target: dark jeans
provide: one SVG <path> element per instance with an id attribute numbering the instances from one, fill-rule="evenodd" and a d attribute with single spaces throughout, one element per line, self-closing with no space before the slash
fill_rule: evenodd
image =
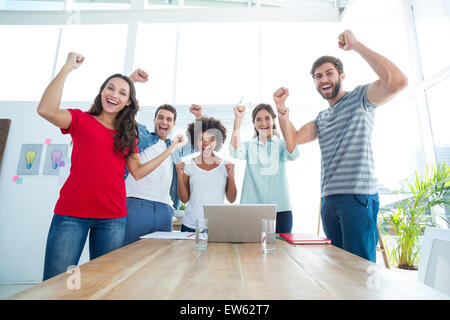
<path id="1" fill-rule="evenodd" d="M 276 233 L 291 233 L 292 228 L 293 224 L 293 218 L 292 211 L 284 211 L 282 212 L 277 212 L 276 219 Z"/>
<path id="2" fill-rule="evenodd" d="M 159 202 L 129 197 L 126 199 L 127 203 L 127 213 L 124 245 L 130 244 L 138 240 L 142 236 L 157 231 L 172 231 L 173 227 L 173 217 L 174 213 L 172 208 L 167 204 Z"/>
<path id="3" fill-rule="evenodd" d="M 376 263 L 376 247 L 379 239 L 377 225 L 377 216 L 379 208 L 379 201 L 378 194 L 369 195 L 359 194 L 344 194 L 328 196 L 321 199 L 321 215 L 324 231 L 327 237 L 331 240 L 332 244 L 336 246 L 368 260 Z"/>
<path id="4" fill-rule="evenodd" d="M 48 235 L 45 254 L 44 271 L 43 280 L 46 280 L 61 273 L 66 272 L 68 267 L 73 265 L 77 265 L 83 250 L 89 232 L 89 243 L 90 261 L 123 246 L 125 227 L 125 218 L 109 219 L 79 218 L 54 214 Z"/>

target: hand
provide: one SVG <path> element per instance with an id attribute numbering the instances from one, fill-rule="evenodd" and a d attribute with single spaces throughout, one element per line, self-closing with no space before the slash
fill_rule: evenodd
<path id="1" fill-rule="evenodd" d="M 139 68 L 138 68 L 129 76 L 130 80 L 134 83 L 139 82 L 144 83 L 148 81 L 148 73 L 143 70 Z"/>
<path id="2" fill-rule="evenodd" d="M 234 166 L 236 166 L 232 163 L 226 163 L 225 166 L 227 173 L 229 178 L 234 178 Z"/>
<path id="3" fill-rule="evenodd" d="M 289 108 L 288 108 L 284 106 L 279 106 L 281 107 L 277 107 L 277 109 L 279 120 L 289 120 Z"/>
<path id="4" fill-rule="evenodd" d="M 74 52 L 70 52 L 68 55 L 67 59 L 65 64 L 71 68 L 73 70 L 78 68 L 83 63 L 85 58 L 80 54 Z"/>
<path id="5" fill-rule="evenodd" d="M 338 37 L 339 41 L 338 44 L 339 48 L 340 48 L 346 51 L 353 50 L 358 43 L 358 41 L 352 32 L 353 31 L 347 30 L 343 31 Z"/>
<path id="6" fill-rule="evenodd" d="M 235 119 L 243 120 L 242 119 L 245 113 L 245 106 L 236 106 L 234 109 Z"/>
<path id="7" fill-rule="evenodd" d="M 172 151 L 174 151 L 179 148 L 185 145 L 186 144 L 186 140 L 185 140 L 183 135 L 179 134 L 181 135 L 177 135 L 172 141 L 171 148 L 172 146 Z"/>
<path id="8" fill-rule="evenodd" d="M 202 108 L 201 106 L 196 104 L 192 104 L 189 111 L 195 116 L 198 121 L 202 116 Z"/>
<path id="9" fill-rule="evenodd" d="M 184 172 L 185 167 L 185 163 L 181 161 L 182 162 L 180 162 L 175 165 L 176 167 L 176 169 L 178 176 L 182 176 Z"/>
<path id="10" fill-rule="evenodd" d="M 287 98 L 289 95 L 289 91 L 287 88 L 283 87 L 281 87 L 273 93 L 273 98 L 278 109 L 279 105 L 280 107 L 284 107 L 285 106 L 285 102 Z"/>

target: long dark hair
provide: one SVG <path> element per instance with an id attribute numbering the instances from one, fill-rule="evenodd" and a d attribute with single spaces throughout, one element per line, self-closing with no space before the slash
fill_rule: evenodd
<path id="1" fill-rule="evenodd" d="M 274 121 L 277 116 L 274 111 L 270 104 L 266 104 L 262 103 L 260 104 L 259 104 L 253 109 L 252 116 L 252 120 L 253 124 L 255 123 L 256 115 L 259 111 L 264 110 L 268 111 Z M 272 135 L 279 137 L 279 133 L 277 132 L 276 127 L 275 120 L 273 123 L 272 131 Z M 254 126 L 255 136 L 259 137 L 259 133 L 257 130 L 255 124 Z"/>
<path id="2" fill-rule="evenodd" d="M 102 92 L 111 78 L 120 78 L 124 80 L 128 83 L 130 88 L 129 95 L 130 104 L 122 109 L 115 117 L 114 126 L 117 132 L 114 138 L 114 152 L 120 152 L 127 159 L 134 151 L 139 140 L 138 124 L 135 119 L 135 117 L 139 109 L 138 102 L 136 98 L 136 91 L 133 82 L 128 77 L 121 74 L 114 74 L 106 79 L 102 85 L 98 94 L 94 100 L 94 103 L 88 111 L 89 114 L 96 116 L 100 114 L 103 109 L 101 99 L 101 92 Z"/>

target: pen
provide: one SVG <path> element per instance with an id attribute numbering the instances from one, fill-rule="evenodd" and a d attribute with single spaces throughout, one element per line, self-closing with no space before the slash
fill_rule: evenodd
<path id="1" fill-rule="evenodd" d="M 186 237 L 190 237 L 195 235 L 195 233 L 193 233 L 189 235 Z"/>

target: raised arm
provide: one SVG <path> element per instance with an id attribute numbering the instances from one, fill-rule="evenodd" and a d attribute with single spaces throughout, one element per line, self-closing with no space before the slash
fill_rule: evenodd
<path id="1" fill-rule="evenodd" d="M 235 118 L 234 121 L 233 131 L 231 139 L 231 145 L 232 145 L 234 149 L 238 149 L 240 145 L 240 128 L 243 116 L 244 116 L 245 112 L 245 106 L 236 106 L 234 109 Z"/>
<path id="2" fill-rule="evenodd" d="M 390 60 L 368 48 L 363 44 L 357 40 L 353 33 L 349 29 L 339 35 L 339 40 L 338 44 L 341 49 L 348 51 L 353 50 L 362 56 L 378 76 L 380 78 L 372 83 L 367 90 L 367 94 L 368 101 L 376 105 L 380 105 L 386 103 L 402 90 L 408 85 L 408 79 Z"/>
<path id="3" fill-rule="evenodd" d="M 289 153 L 293 152 L 294 149 L 297 144 L 304 144 L 313 141 L 317 138 L 317 130 L 316 126 L 314 122 L 309 122 L 301 127 L 299 130 L 296 130 L 289 118 L 289 109 L 285 106 L 285 102 L 288 96 L 289 96 L 289 92 L 287 88 L 282 87 L 274 92 L 273 97 L 276 105 L 280 127 L 281 131 L 286 143 L 286 148 Z"/>
<path id="4" fill-rule="evenodd" d="M 184 162 L 180 162 L 176 164 L 177 175 L 178 179 L 177 188 L 177 192 L 181 202 L 186 203 L 187 203 L 190 197 L 190 193 L 189 178 L 184 172 L 185 164 Z"/>
<path id="5" fill-rule="evenodd" d="M 38 114 L 56 126 L 63 129 L 69 129 L 72 119 L 70 112 L 60 108 L 64 84 L 69 73 L 80 66 L 84 62 L 84 57 L 78 53 L 70 52 L 64 65 L 60 71 L 48 86 L 44 92 L 37 109 Z"/>
<path id="6" fill-rule="evenodd" d="M 139 180 L 150 173 L 155 169 L 176 150 L 181 147 L 186 143 L 182 135 L 177 135 L 174 139 L 171 145 L 164 151 L 156 157 L 147 162 L 143 164 L 141 163 L 139 153 L 133 153 L 127 160 L 127 167 L 130 172 L 135 179 Z"/>
<path id="7" fill-rule="evenodd" d="M 237 190 L 235 182 L 234 173 L 234 164 L 232 163 L 226 163 L 225 166 L 228 174 L 226 186 L 226 194 L 227 200 L 231 203 L 232 203 L 236 200 L 237 194 Z"/>

